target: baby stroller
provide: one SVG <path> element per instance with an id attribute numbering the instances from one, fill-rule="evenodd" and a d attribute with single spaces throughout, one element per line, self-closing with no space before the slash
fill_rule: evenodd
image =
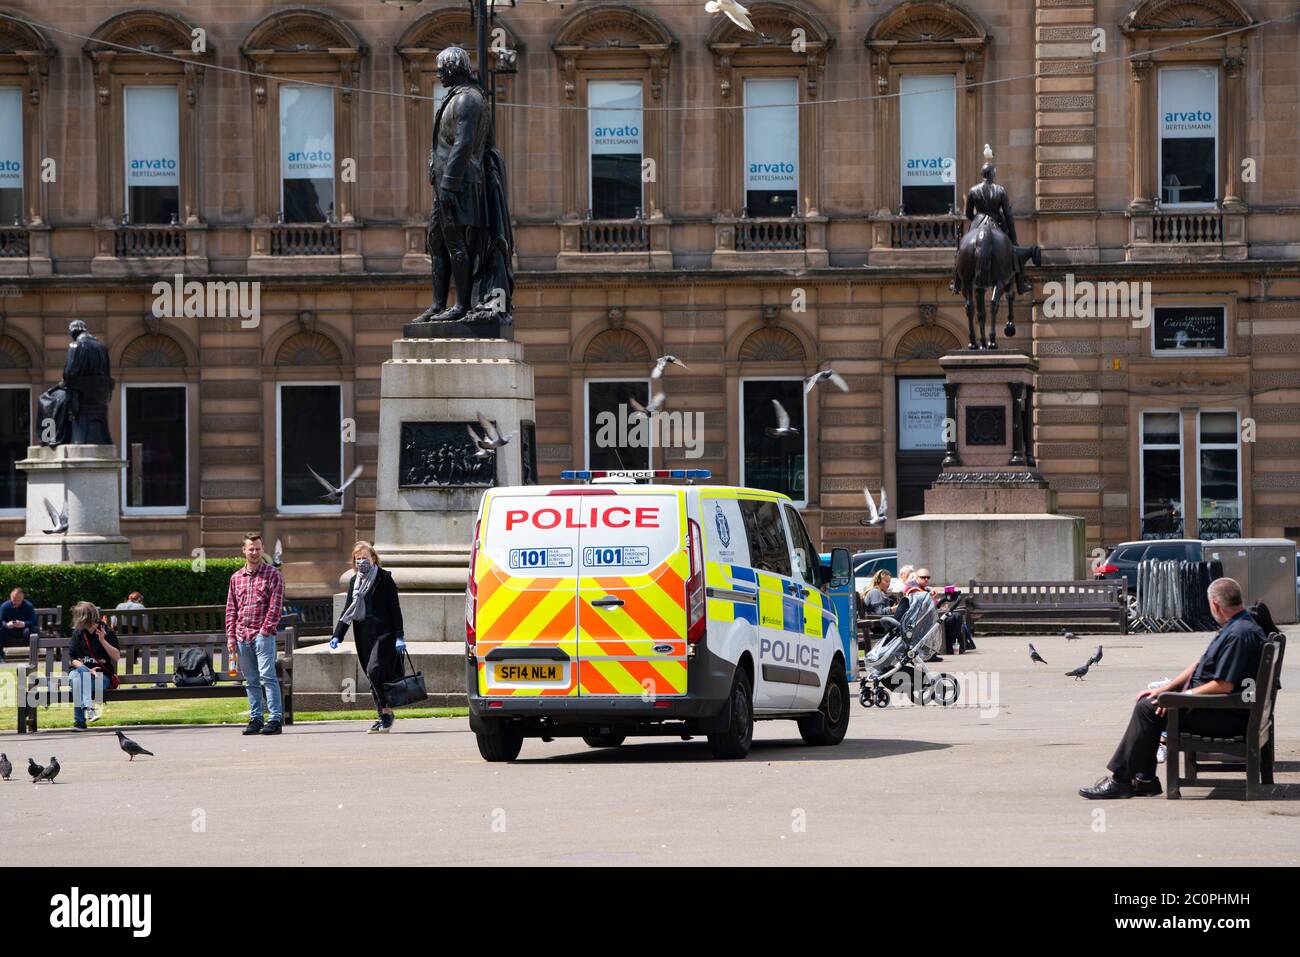
<path id="1" fill-rule="evenodd" d="M 918 599 L 909 605 L 901 620 L 883 616 L 881 622 L 887 629 L 885 636 L 865 657 L 860 680 L 859 701 L 865 707 L 887 707 L 890 702 L 890 692 L 907 693 L 915 704 L 921 705 L 936 702 L 942 706 L 953 705 L 959 698 L 960 686 L 956 678 L 946 673 L 933 674 L 924 663 L 939 653 L 944 643 L 944 629 L 934 602 Z"/>

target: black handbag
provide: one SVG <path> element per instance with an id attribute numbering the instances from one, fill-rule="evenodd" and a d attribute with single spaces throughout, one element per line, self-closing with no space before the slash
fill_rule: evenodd
<path id="1" fill-rule="evenodd" d="M 411 674 L 404 673 L 402 678 L 383 684 L 384 697 L 388 707 L 400 707 L 425 701 L 428 697 L 423 674 L 415 669 L 408 652 L 403 650 L 402 654 L 410 668 Z"/>

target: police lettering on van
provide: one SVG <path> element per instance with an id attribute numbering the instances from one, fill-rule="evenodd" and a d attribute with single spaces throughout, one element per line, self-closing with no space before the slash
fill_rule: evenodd
<path id="1" fill-rule="evenodd" d="M 638 735 L 704 735 L 718 757 L 742 757 L 749 751 L 755 720 L 793 719 L 809 745 L 839 744 L 850 714 L 848 680 L 857 667 L 850 640 L 854 622 L 837 617 L 830 587 L 798 511 L 785 496 L 763 490 L 696 484 L 711 477 L 705 469 L 565 473 L 564 478 L 586 484 L 492 488 L 484 494 L 475 526 L 466 602 L 466 671 L 471 725 L 485 760 L 512 760 L 526 738 L 580 737 L 592 747 L 615 747 Z M 836 549 L 831 564 L 848 568 L 848 551 Z M 835 581 L 846 594 L 852 590 L 848 572 Z"/>

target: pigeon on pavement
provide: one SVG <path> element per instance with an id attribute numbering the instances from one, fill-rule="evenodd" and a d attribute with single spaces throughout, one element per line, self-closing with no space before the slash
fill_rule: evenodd
<path id="1" fill-rule="evenodd" d="M 52 784 L 61 769 L 56 757 L 51 756 L 50 761 L 33 780 L 34 785 L 40 781 L 47 781 Z"/>
<path id="2" fill-rule="evenodd" d="M 1042 658 L 1034 647 L 1032 643 L 1029 643 L 1030 656 L 1032 662 L 1046 664 L 1048 663 Z"/>
<path id="3" fill-rule="evenodd" d="M 0 753 L 0 779 L 9 780 L 12 772 L 12 765 L 5 753 Z"/>
<path id="4" fill-rule="evenodd" d="M 142 747 L 136 742 L 126 737 L 119 729 L 116 733 L 121 750 L 130 756 L 129 760 L 133 761 L 135 756 L 143 754 L 144 755 L 154 756 L 153 752 L 147 750 Z"/>
<path id="5" fill-rule="evenodd" d="M 678 365 L 685 369 L 689 368 L 686 364 L 670 354 L 661 357 L 657 360 L 654 368 L 651 373 L 651 379 L 658 379 L 662 376 L 667 365 L 673 364 Z"/>
<path id="6" fill-rule="evenodd" d="M 1096 650 L 1093 655 L 1089 658 L 1088 663 L 1090 667 L 1097 664 L 1101 661 L 1103 653 L 1102 645 L 1098 645 Z"/>
<path id="7" fill-rule="evenodd" d="M 793 435 L 797 435 L 799 430 L 790 424 L 790 416 L 778 400 L 772 399 L 777 421 L 776 427 L 767 427 L 765 431 L 767 435 L 778 438 Z"/>
<path id="8" fill-rule="evenodd" d="M 359 477 L 363 470 L 363 465 L 357 465 L 344 482 L 340 486 L 336 487 L 320 475 L 308 464 L 307 468 L 311 473 L 326 490 L 326 494 L 320 497 L 331 503 L 338 503 L 342 501 L 345 490 Z"/>
<path id="9" fill-rule="evenodd" d="M 1065 676 L 1073 677 L 1077 680 L 1081 680 L 1088 672 L 1090 667 L 1089 663 L 1085 663 L 1084 665 L 1065 673 Z"/>
<path id="10" fill-rule="evenodd" d="M 1068 641 L 1076 640 L 1080 640 L 1078 636 L 1072 632 L 1068 630 L 1063 632 L 1063 637 Z"/>
<path id="11" fill-rule="evenodd" d="M 35 781 L 42 772 L 45 768 L 41 765 L 37 764 L 34 760 L 29 757 L 28 774 Z"/>

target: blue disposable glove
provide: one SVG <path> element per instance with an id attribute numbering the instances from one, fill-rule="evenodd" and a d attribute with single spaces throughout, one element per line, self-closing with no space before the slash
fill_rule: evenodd
<path id="1" fill-rule="evenodd" d="M 332 637 L 329 643 L 329 647 L 333 650 L 338 648 L 341 640 L 337 637 Z"/>
<path id="2" fill-rule="evenodd" d="M 406 650 L 406 643 L 403 636 L 399 635 L 396 640 L 396 648 L 399 652 Z"/>

